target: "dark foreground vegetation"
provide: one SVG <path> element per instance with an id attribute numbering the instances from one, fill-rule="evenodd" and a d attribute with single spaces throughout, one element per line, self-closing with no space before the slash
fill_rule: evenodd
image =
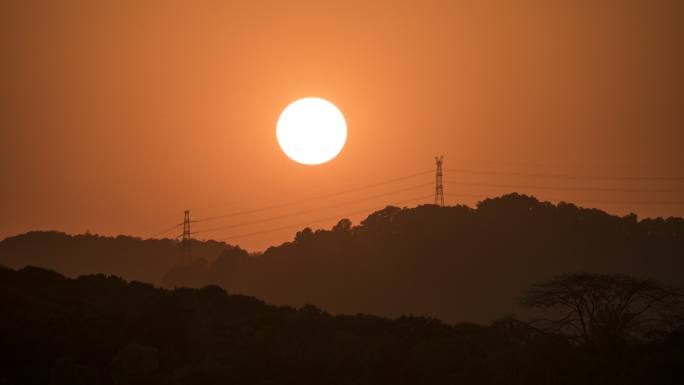
<path id="1" fill-rule="evenodd" d="M 487 326 L 466 323 L 451 325 L 430 318 L 402 317 L 392 320 L 368 315 L 332 316 L 311 304 L 298 309 L 272 306 L 250 297 L 228 294 L 217 286 L 194 289 L 161 289 L 139 282 L 127 282 L 114 276 L 94 275 L 70 279 L 51 271 L 31 267 L 19 270 L 0 268 L 0 384 L 372 384 L 681 384 L 684 380 L 684 341 L 676 309 L 681 303 L 681 293 L 657 282 L 618 275 L 574 274 L 560 276 L 530 288 L 523 297 L 523 304 L 548 314 L 543 323 L 527 323 L 508 316 Z M 584 329 L 571 326 L 586 324 Z"/>
<path id="2" fill-rule="evenodd" d="M 408 314 L 426 315 L 452 322 L 468 321 L 486 323 L 506 313 L 517 312 L 517 296 L 531 285 L 562 273 L 576 271 L 615 273 L 653 277 L 672 285 L 684 286 L 684 218 L 637 219 L 635 215 L 617 217 L 595 209 L 581 208 L 569 203 L 551 204 L 517 193 L 481 201 L 475 208 L 463 206 L 441 207 L 426 205 L 410 208 L 389 207 L 371 214 L 357 226 L 342 218 L 332 229 L 320 230 L 302 229 L 291 241 L 254 255 L 234 246 L 216 242 L 192 242 L 194 261 L 179 267 L 180 248 L 174 240 L 145 240 L 122 236 L 114 238 L 89 235 L 70 236 L 58 233 L 29 233 L 0 241 L 0 263 L 13 268 L 35 265 L 52 269 L 69 276 L 98 273 L 111 274 L 167 287 L 201 287 L 215 283 L 230 292 L 253 296 L 275 304 L 297 306 L 313 303 L 333 313 L 369 313 L 392 317 Z"/>

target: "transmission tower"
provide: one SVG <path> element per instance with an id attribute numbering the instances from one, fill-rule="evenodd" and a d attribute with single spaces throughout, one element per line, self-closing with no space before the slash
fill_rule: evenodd
<path id="1" fill-rule="evenodd" d="M 184 217 L 183 227 L 182 242 L 181 244 L 182 248 L 182 257 L 181 264 L 183 265 L 188 263 L 191 259 L 191 250 L 190 243 L 191 239 L 190 222 L 190 217 L 189 210 L 184 210 Z"/>
<path id="2" fill-rule="evenodd" d="M 443 181 L 442 177 L 443 175 L 442 168 L 443 156 L 438 156 L 440 157 L 435 157 L 436 165 L 436 172 L 435 195 L 435 199 L 434 204 L 440 206 L 444 206 L 444 200 Z"/>

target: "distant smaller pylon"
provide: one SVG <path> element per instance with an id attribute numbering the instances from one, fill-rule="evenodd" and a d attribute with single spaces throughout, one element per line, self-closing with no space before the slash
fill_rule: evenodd
<path id="1" fill-rule="evenodd" d="M 436 172 L 435 195 L 435 199 L 434 204 L 440 206 L 444 206 L 444 200 L 443 177 L 442 165 L 443 161 L 443 156 L 438 156 L 440 157 L 435 157 L 436 165 Z"/>
<path id="2" fill-rule="evenodd" d="M 181 265 L 185 265 L 191 261 L 191 248 L 190 244 L 191 239 L 190 222 L 190 217 L 189 210 L 185 210 L 184 213 L 183 231 L 181 244 L 182 248 L 182 254 Z"/>

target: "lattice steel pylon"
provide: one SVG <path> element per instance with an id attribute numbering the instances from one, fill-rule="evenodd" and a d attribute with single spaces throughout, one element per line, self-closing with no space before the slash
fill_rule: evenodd
<path id="1" fill-rule="evenodd" d="M 190 222 L 190 215 L 189 210 L 185 210 L 184 213 L 183 231 L 181 244 L 182 248 L 181 264 L 183 265 L 188 263 L 191 259 L 191 250 L 190 243 L 191 239 Z"/>
<path id="2" fill-rule="evenodd" d="M 442 166 L 443 160 L 443 156 L 438 156 L 440 157 L 435 157 L 436 165 L 436 172 L 435 195 L 435 199 L 434 204 L 440 206 L 444 206 L 444 197 L 443 180 L 442 176 L 443 176 Z"/>

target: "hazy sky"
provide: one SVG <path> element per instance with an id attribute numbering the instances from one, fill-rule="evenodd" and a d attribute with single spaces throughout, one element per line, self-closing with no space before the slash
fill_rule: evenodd
<path id="1" fill-rule="evenodd" d="M 35 229 L 149 236 L 181 221 L 186 207 L 196 219 L 298 201 L 306 203 L 193 224 L 196 230 L 225 227 L 196 237 L 226 240 L 254 251 L 290 239 L 303 224 L 328 227 L 342 216 L 358 221 L 364 214 L 388 204 L 410 205 L 431 201 L 433 175 L 429 173 L 335 196 L 319 197 L 433 169 L 433 155 L 445 155 L 447 204 L 476 202 L 478 196 L 520 191 L 554 202 L 563 199 L 622 215 L 632 211 L 642 216 L 684 216 L 684 183 L 680 180 L 619 180 L 521 177 L 512 175 L 476 175 L 454 172 L 456 168 L 494 172 L 614 176 L 682 176 L 684 130 L 684 1 L 348 1 L 46 1 L 0 1 L 0 42 L 2 50 L 0 102 L 0 175 L 2 179 L 0 237 Z M 302 166 L 285 157 L 275 139 L 276 118 L 288 103 L 305 96 L 319 96 L 335 103 L 346 117 L 349 128 L 347 145 L 334 161 L 320 166 Z"/>

